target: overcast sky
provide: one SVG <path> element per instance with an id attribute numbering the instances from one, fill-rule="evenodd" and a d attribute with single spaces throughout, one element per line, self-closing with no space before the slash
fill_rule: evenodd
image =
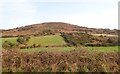
<path id="1" fill-rule="evenodd" d="M 104 28 L 117 29 L 118 27 L 118 1 L 120 0 L 50 0 L 52 1 L 48 0 L 0 0 L 0 29 L 7 29 L 14 28 L 26 25 L 29 25 L 37 23 L 50 22 L 64 22 L 73 24 L 81 26 L 89 27 L 94 28 Z"/>

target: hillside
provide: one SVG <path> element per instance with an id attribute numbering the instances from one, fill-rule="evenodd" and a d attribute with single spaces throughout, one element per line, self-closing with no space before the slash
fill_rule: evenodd
<path id="1" fill-rule="evenodd" d="M 116 29 L 112 30 L 108 29 L 103 29 L 89 28 L 75 25 L 67 23 L 59 22 L 44 22 L 46 23 L 34 24 L 25 26 L 14 28 L 15 29 L 2 30 L 2 35 L 3 37 L 10 36 L 19 36 L 28 34 L 31 35 L 41 35 L 50 34 L 54 34 L 62 32 L 69 32 L 67 33 L 72 32 L 84 32 L 96 34 L 103 34 L 101 33 L 108 34 L 114 34 L 112 35 L 116 34 L 115 35 L 117 34 L 117 30 Z"/>
<path id="2" fill-rule="evenodd" d="M 16 28 L 7 30 L 0 30 L 1 33 L 2 31 L 2 38 L 0 38 L 1 41 L 2 39 L 2 59 L 3 57 L 2 64 L 2 72 L 80 72 L 107 72 L 119 72 L 120 68 L 119 57 L 118 57 L 120 53 L 118 48 L 120 47 L 120 41 L 118 41 L 118 37 L 117 32 L 119 30 L 102 29 L 90 28 L 78 26 L 71 24 L 60 22 L 47 22 L 45 23 L 35 24 Z M 17 37 L 20 36 L 22 37 Z"/>

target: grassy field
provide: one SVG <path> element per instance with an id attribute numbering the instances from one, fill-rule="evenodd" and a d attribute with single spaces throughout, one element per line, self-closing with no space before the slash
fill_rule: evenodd
<path id="1" fill-rule="evenodd" d="M 118 46 L 109 46 L 107 47 L 47 47 L 33 48 L 25 49 L 21 49 L 22 52 L 34 52 L 47 51 L 51 52 L 52 51 L 60 51 L 65 52 L 75 50 L 80 50 L 80 49 L 84 50 L 88 50 L 90 52 L 118 52 L 119 51 Z M 119 47 L 120 47 L 120 46 L 119 45 Z"/>
<path id="2" fill-rule="evenodd" d="M 118 52 L 120 47 L 120 46 L 112 46 L 104 47 L 100 46 L 102 47 L 83 47 L 86 49 L 90 50 L 91 52 L 95 51 L 106 52 Z"/>
<path id="3" fill-rule="evenodd" d="M 8 38 L 2 38 L 2 43 L 7 40 L 8 41 L 12 42 L 13 43 L 17 44 L 17 41 L 16 41 L 18 37 L 10 37 Z"/>
<path id="4" fill-rule="evenodd" d="M 62 37 L 59 35 L 50 35 L 48 36 L 35 37 L 32 37 L 28 43 L 28 45 L 37 44 L 45 45 L 58 44 L 66 44 Z"/>
<path id="5" fill-rule="evenodd" d="M 45 36 L 35 37 L 31 37 L 28 43 L 27 41 L 28 46 L 29 45 L 38 44 L 43 45 L 47 45 L 56 44 L 60 45 L 58 44 L 66 44 L 62 37 L 59 35 L 48 35 L 50 36 Z M 17 44 L 17 41 L 16 41 L 18 37 L 12 37 L 8 38 L 2 38 L 2 42 L 6 41 L 6 40 L 11 42 Z"/>
<path id="6" fill-rule="evenodd" d="M 35 48 L 25 49 L 21 49 L 22 52 L 34 52 L 47 51 L 51 52 L 54 51 L 59 51 L 62 52 L 60 51 L 64 52 L 71 51 L 75 49 L 75 47 L 46 47 L 48 48 L 44 47 L 40 47 L 42 48 Z"/>
<path id="7" fill-rule="evenodd" d="M 22 49 L 20 50 L 23 51 L 33 51 L 31 52 L 36 51 L 34 52 L 39 51 L 70 51 L 74 49 L 87 49 L 91 51 L 91 52 L 95 51 L 106 52 L 117 52 L 118 50 L 118 46 L 114 46 L 102 47 L 103 46 L 97 47 L 82 47 L 84 46 L 76 48 L 74 47 L 49 47 L 45 48 L 45 47 L 36 48 Z M 35 37 L 31 37 L 29 41 L 29 42 L 26 43 L 29 45 L 37 44 L 44 45 L 59 45 L 66 44 L 62 37 L 59 35 L 48 35 L 50 36 L 45 36 Z M 2 38 L 2 42 L 7 41 L 5 40 L 12 42 L 12 43 L 16 43 L 17 45 L 17 40 L 16 42 L 17 38 L 18 37 L 13 37 L 11 38 Z M 119 47 L 120 49 L 120 46 Z"/>

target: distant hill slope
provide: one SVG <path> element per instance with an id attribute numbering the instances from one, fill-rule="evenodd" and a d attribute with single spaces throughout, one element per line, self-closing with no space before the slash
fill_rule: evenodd
<path id="1" fill-rule="evenodd" d="M 100 33 L 108 34 L 112 34 L 116 35 L 117 34 L 117 30 L 116 29 L 112 30 L 108 29 L 103 29 L 89 28 L 75 25 L 67 23 L 61 22 L 46 22 L 44 23 L 34 24 L 26 26 L 24 26 L 12 29 L 4 30 L 2 30 L 2 35 L 3 37 L 8 36 L 17 36 L 29 34 L 29 35 L 33 34 L 31 35 L 43 35 L 47 33 L 48 34 L 53 34 L 61 32 L 82 32 L 91 33 L 102 34 Z"/>

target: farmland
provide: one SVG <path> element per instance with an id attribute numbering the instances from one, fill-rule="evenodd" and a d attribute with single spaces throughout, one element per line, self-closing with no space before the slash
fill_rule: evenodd
<path id="1" fill-rule="evenodd" d="M 48 36 L 35 37 L 32 37 L 28 43 L 28 45 L 37 44 L 45 45 L 58 44 L 66 44 L 63 39 L 60 35 L 50 35 Z"/>
<path id="2" fill-rule="evenodd" d="M 2 43 L 6 41 L 6 40 L 11 42 L 17 44 L 17 41 L 16 41 L 18 37 L 9 37 L 7 38 L 0 38 L 2 41 Z"/>
<path id="3" fill-rule="evenodd" d="M 27 49 L 23 49 L 20 51 L 25 51 L 29 52 L 32 51 L 30 52 L 36 51 L 34 52 L 38 51 L 36 52 L 43 51 L 70 51 L 74 49 L 86 49 L 90 51 L 91 52 L 97 51 L 102 52 L 118 52 L 118 47 L 120 46 L 112 46 L 102 47 L 104 46 L 97 47 L 93 47 L 89 46 L 85 47 L 86 46 L 74 47 L 75 46 L 70 47 L 66 46 L 68 47 L 49 47 L 45 48 L 47 47 L 32 48 Z M 50 35 L 44 36 L 34 37 L 32 36 L 29 41 L 28 43 L 27 41 L 27 45 L 39 44 L 44 46 L 47 45 L 66 45 L 67 44 L 60 35 L 61 34 L 56 34 L 58 35 Z M 19 37 L 12 37 L 8 38 L 2 38 L 2 42 L 6 41 L 6 40 L 16 44 L 19 44 L 17 42 L 17 38 Z"/>
<path id="4" fill-rule="evenodd" d="M 75 50 L 75 47 L 46 47 L 48 48 L 44 47 L 40 47 L 42 48 L 35 48 L 25 49 L 21 49 L 22 52 L 38 52 L 42 51 L 53 52 L 57 52 L 55 51 L 60 52 L 66 52 L 70 51 Z"/>
<path id="5" fill-rule="evenodd" d="M 57 45 L 62 44 L 66 44 L 63 39 L 60 35 L 48 35 L 50 36 L 45 36 L 35 37 L 31 37 L 28 43 L 27 41 L 28 46 L 29 45 L 38 44 L 42 45 L 46 45 L 59 44 Z M 12 42 L 12 43 L 16 43 L 17 45 L 17 38 L 19 37 L 11 37 L 9 38 L 2 38 L 2 42 L 7 41 L 5 40 Z"/>
<path id="6" fill-rule="evenodd" d="M 85 47 L 86 46 L 74 47 L 75 46 L 70 47 L 66 46 L 68 47 L 49 47 L 45 48 L 47 47 L 32 48 L 27 49 L 23 49 L 20 51 L 29 51 L 27 52 L 32 51 L 32 52 L 35 51 L 35 52 L 38 51 L 36 52 L 41 51 L 57 51 L 55 50 L 60 51 L 70 51 L 74 49 L 86 49 L 92 52 L 96 51 L 109 52 L 117 52 L 118 51 L 118 47 L 120 46 L 112 46 L 102 47 L 104 46 L 97 47 L 93 47 L 89 46 Z M 51 35 L 36 37 L 31 37 L 29 41 L 28 43 L 27 41 L 27 45 L 39 44 L 44 46 L 47 45 L 66 45 L 67 44 L 60 35 L 61 34 L 56 34 L 58 35 Z M 6 41 L 6 40 L 16 44 L 19 44 L 17 42 L 17 38 L 19 37 L 12 37 L 8 38 L 2 38 L 2 42 Z"/>
<path id="7" fill-rule="evenodd" d="M 118 52 L 120 47 L 120 46 L 110 46 L 106 47 L 83 47 L 89 50 L 91 52 L 95 52 L 93 51 L 98 52 Z"/>

